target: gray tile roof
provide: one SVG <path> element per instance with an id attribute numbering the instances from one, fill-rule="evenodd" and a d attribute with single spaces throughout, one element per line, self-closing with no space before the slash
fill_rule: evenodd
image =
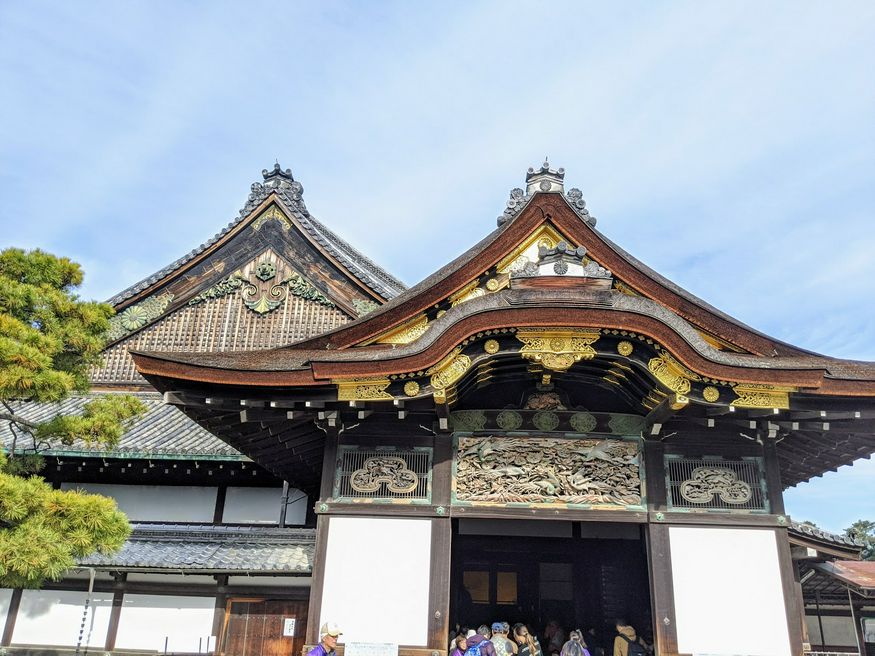
<path id="1" fill-rule="evenodd" d="M 169 265 L 135 284 L 108 300 L 110 304 L 117 305 L 148 288 L 183 266 L 220 240 L 243 221 L 272 193 L 276 193 L 287 210 L 291 212 L 311 237 L 336 259 L 353 275 L 386 300 L 392 298 L 406 289 L 405 285 L 378 266 L 310 215 L 302 198 L 303 186 L 293 179 L 290 170 L 282 171 L 278 163 L 271 171 L 266 170 L 262 172 L 264 183 L 254 183 L 246 203 L 237 217 L 210 239 Z"/>
<path id="2" fill-rule="evenodd" d="M 48 448 L 41 448 L 40 453 L 47 455 L 68 455 L 112 457 L 139 457 L 212 458 L 226 460 L 249 460 L 237 451 L 189 418 L 176 407 L 164 403 L 159 393 L 137 393 L 147 408 L 146 414 L 135 420 L 124 434 L 115 450 L 109 451 L 78 442 L 68 446 L 55 444 Z M 80 414 L 85 404 L 95 395 L 73 396 L 59 403 L 12 403 L 14 409 L 27 419 L 37 422 L 47 420 L 58 414 Z M 0 448 L 11 449 L 14 436 L 7 422 L 0 422 Z M 33 442 L 28 436 L 19 435 L 16 444 L 17 449 L 33 448 Z"/>
<path id="3" fill-rule="evenodd" d="M 795 534 L 801 537 L 807 537 L 816 539 L 824 542 L 831 543 L 845 547 L 854 547 L 859 548 L 863 546 L 861 542 L 845 535 L 831 533 L 809 524 L 805 524 L 800 522 L 792 521 L 788 531 L 792 534 Z"/>
<path id="4" fill-rule="evenodd" d="M 79 565 L 111 570 L 165 571 L 169 570 L 204 573 L 271 573 L 305 575 L 311 574 L 315 547 L 315 529 L 297 529 L 252 526 L 240 527 L 204 525 L 136 524 L 131 536 L 117 555 L 105 556 L 96 553 L 80 560 Z"/>

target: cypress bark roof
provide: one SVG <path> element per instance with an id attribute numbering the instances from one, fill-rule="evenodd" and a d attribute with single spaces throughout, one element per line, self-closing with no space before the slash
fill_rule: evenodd
<path id="1" fill-rule="evenodd" d="M 246 203 L 237 217 L 210 239 L 177 260 L 112 297 L 107 301 L 115 307 L 122 306 L 130 299 L 149 289 L 158 285 L 168 276 L 191 262 L 200 255 L 221 241 L 238 226 L 251 217 L 254 211 L 273 194 L 282 202 L 284 208 L 294 215 L 308 235 L 340 263 L 351 274 L 384 299 L 390 299 L 402 292 L 406 286 L 357 250 L 312 216 L 307 209 L 302 197 L 303 186 L 293 178 L 290 170 L 283 171 L 277 163 L 272 170 L 262 172 L 264 183 L 254 183 Z"/>

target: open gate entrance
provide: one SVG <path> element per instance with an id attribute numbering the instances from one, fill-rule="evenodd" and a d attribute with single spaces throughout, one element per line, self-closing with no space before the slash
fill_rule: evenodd
<path id="1" fill-rule="evenodd" d="M 551 650 L 544 637 L 544 629 L 551 620 L 558 622 L 566 637 L 571 629 L 595 630 L 596 639 L 609 655 L 615 633 L 614 626 L 616 618 L 626 618 L 649 642 L 652 632 L 651 596 L 648 572 L 646 543 L 641 525 L 628 523 L 576 522 L 539 520 L 454 520 L 453 532 L 450 624 L 475 629 L 480 625 L 500 621 L 524 623 L 541 641 L 545 656 Z"/>

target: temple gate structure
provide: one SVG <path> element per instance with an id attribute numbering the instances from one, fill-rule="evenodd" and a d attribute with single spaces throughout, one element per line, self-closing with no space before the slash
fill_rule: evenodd
<path id="1" fill-rule="evenodd" d="M 341 643 L 396 643 L 401 656 L 443 656 L 451 627 L 501 620 L 528 622 L 536 632 L 550 619 L 607 633 L 620 615 L 655 642 L 656 654 L 738 654 L 780 656 L 837 648 L 866 653 L 865 617 L 875 618 L 875 605 L 834 561 L 859 557 L 853 541 L 793 523 L 784 508 L 782 490 L 875 452 L 875 365 L 821 356 L 771 338 L 719 311 L 650 269 L 599 232 L 579 190 L 564 188 L 564 171 L 545 165 L 527 171 L 525 189 L 514 189 L 493 233 L 410 290 L 312 217 L 303 202 L 301 184 L 278 166 L 264 171 L 239 216 L 212 240 L 112 299 L 118 312 L 103 366 L 91 373 L 95 393 L 135 392 L 149 402 L 150 412 L 127 433 L 118 452 L 48 451 L 46 477 L 59 487 L 80 487 L 113 495 L 136 523 L 122 554 L 84 559 L 81 570 L 42 592 L 0 591 L 0 619 L 6 617 L 2 645 L 26 654 L 46 650 L 33 638 L 45 628 L 85 616 L 98 628 L 75 644 L 140 653 L 162 651 L 154 636 L 136 635 L 137 619 L 180 626 L 160 639 L 170 652 L 286 656 L 316 643 L 321 623 L 335 621 L 345 630 Z M 0 433 L 5 449 L 21 449 L 11 436 Z M 839 602 L 850 591 L 849 616 Z"/>
<path id="2" fill-rule="evenodd" d="M 339 622 L 350 642 L 397 642 L 404 656 L 442 653 L 451 623 L 495 619 L 556 618 L 608 625 L 614 614 L 629 615 L 642 632 L 652 631 L 659 654 L 801 654 L 806 634 L 781 490 L 874 451 L 875 365 L 824 357 L 778 341 L 734 320 L 647 268 L 598 231 L 578 189 L 564 190 L 564 172 L 545 165 L 526 174 L 526 190 L 515 188 L 494 232 L 436 273 L 365 316 L 321 335 L 269 350 L 203 353 L 131 351 L 138 371 L 173 403 L 223 440 L 313 497 L 317 530 L 307 640 L 314 644 L 321 621 Z M 281 202 L 269 195 L 258 212 Z"/>

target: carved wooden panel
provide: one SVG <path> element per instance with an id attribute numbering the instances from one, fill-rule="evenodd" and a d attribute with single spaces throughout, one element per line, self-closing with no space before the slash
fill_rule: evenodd
<path id="1" fill-rule="evenodd" d="M 696 458 L 668 455 L 666 459 L 666 486 L 668 493 L 668 500 L 670 508 L 733 511 L 768 511 L 768 504 L 762 460 L 754 456 L 732 460 L 720 458 Z"/>
<path id="2" fill-rule="evenodd" d="M 639 509 L 643 504 L 642 470 L 639 442 L 635 440 L 605 439 L 569 439 L 546 437 L 463 437 L 459 436 L 454 466 L 453 499 L 456 503 L 524 504 L 561 504 L 572 506 Z"/>
<path id="3" fill-rule="evenodd" d="M 431 477 L 432 449 L 425 447 L 416 447 L 409 449 L 400 449 L 392 447 L 376 448 L 365 448 L 354 446 L 341 446 L 338 455 L 333 496 L 336 500 L 352 501 L 364 500 L 429 501 L 431 493 L 430 487 Z"/>

